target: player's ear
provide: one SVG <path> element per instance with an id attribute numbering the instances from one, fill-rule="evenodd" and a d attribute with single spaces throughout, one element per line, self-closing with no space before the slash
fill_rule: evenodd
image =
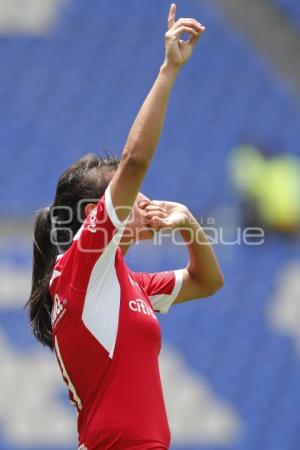
<path id="1" fill-rule="evenodd" d="M 88 203 L 85 207 L 84 209 L 85 217 L 86 218 L 96 206 L 96 204 L 94 203 Z"/>

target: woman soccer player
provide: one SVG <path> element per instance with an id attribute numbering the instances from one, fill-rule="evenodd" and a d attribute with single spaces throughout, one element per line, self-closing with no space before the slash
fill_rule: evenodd
<path id="1" fill-rule="evenodd" d="M 188 18 L 176 20 L 176 5 L 172 3 L 168 20 L 168 30 L 165 36 L 166 55 L 156 80 L 133 125 L 119 162 L 111 158 L 102 159 L 93 155 L 87 155 L 67 169 L 59 180 L 53 205 L 40 211 L 35 224 L 32 292 L 28 304 L 32 329 L 37 339 L 54 350 L 71 399 L 78 413 L 79 450 L 167 450 L 170 444 L 170 435 L 161 386 L 158 363 L 161 341 L 159 324 L 155 312 L 166 312 L 171 304 L 211 295 L 223 285 L 223 278 L 216 259 L 202 229 L 186 207 L 178 203 L 151 201 L 141 194 L 139 190 L 150 163 L 159 139 L 170 94 L 179 70 L 189 59 L 204 28 L 197 20 Z M 153 237 L 154 231 L 164 228 L 179 229 L 188 247 L 190 258 L 188 266 L 181 270 L 159 273 L 135 273 L 128 268 L 123 258 L 130 234 L 139 239 Z M 180 38 L 184 32 L 190 35 L 186 42 Z"/>

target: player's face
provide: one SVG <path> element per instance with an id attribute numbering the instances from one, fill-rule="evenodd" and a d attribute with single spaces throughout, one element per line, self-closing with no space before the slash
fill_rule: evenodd
<path id="1" fill-rule="evenodd" d="M 150 199 L 140 192 L 137 197 L 136 201 L 133 207 L 126 229 L 130 232 L 133 237 L 134 235 L 134 241 L 138 241 L 153 238 L 153 232 L 147 225 L 145 221 L 145 214 L 143 209 L 139 207 L 139 204 L 144 201 L 149 201 Z"/>

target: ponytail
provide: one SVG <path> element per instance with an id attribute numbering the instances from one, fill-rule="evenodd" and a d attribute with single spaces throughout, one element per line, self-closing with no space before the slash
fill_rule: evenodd
<path id="1" fill-rule="evenodd" d="M 46 346 L 52 347 L 52 333 L 51 320 L 52 300 L 49 291 L 49 285 L 53 269 L 58 253 L 57 247 L 52 243 L 51 236 L 52 225 L 51 220 L 51 212 L 49 207 L 40 210 L 35 222 L 33 245 L 33 260 L 32 287 L 30 297 L 26 305 L 28 307 L 31 327 L 36 339 Z"/>
<path id="2" fill-rule="evenodd" d="M 58 249 L 66 252 L 71 244 L 67 242 L 69 235 L 63 228 L 55 229 L 51 215 L 51 208 L 44 208 L 39 213 L 35 222 L 33 249 L 33 262 L 32 285 L 30 297 L 26 305 L 28 307 L 31 327 L 36 339 L 46 346 L 53 348 L 52 336 L 51 315 L 53 303 L 49 291 L 49 284 L 58 253 Z M 108 157 L 104 159 L 96 155 L 88 154 L 67 168 L 59 179 L 53 204 L 53 209 L 58 208 L 55 223 L 66 223 L 69 217 L 69 212 L 71 208 L 73 220 L 68 224 L 74 237 L 82 224 L 82 220 L 78 216 L 78 202 L 81 202 L 81 216 L 84 217 L 84 200 L 89 199 L 97 199 L 101 198 L 110 180 L 118 167 L 119 161 L 113 157 Z M 55 241 L 55 245 L 51 236 Z"/>

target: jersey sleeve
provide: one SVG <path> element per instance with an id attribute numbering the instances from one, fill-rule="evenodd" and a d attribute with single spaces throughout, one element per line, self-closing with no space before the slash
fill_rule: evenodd
<path id="1" fill-rule="evenodd" d="M 102 260 L 104 257 L 108 265 L 114 263 L 115 255 L 121 239 L 127 220 L 121 222 L 118 218 L 112 202 L 109 184 L 104 194 L 96 206 L 85 220 L 82 226 L 74 237 L 72 245 L 70 249 L 70 258 L 72 262 L 72 270 L 71 283 L 72 287 L 81 290 L 85 290 L 92 271 L 101 257 Z"/>
<path id="2" fill-rule="evenodd" d="M 151 302 L 153 309 L 158 312 L 164 313 L 166 314 L 178 295 L 182 285 L 183 270 L 174 270 L 176 271 L 171 271 L 152 273 L 133 273 L 134 278 L 140 287 L 148 296 Z"/>

